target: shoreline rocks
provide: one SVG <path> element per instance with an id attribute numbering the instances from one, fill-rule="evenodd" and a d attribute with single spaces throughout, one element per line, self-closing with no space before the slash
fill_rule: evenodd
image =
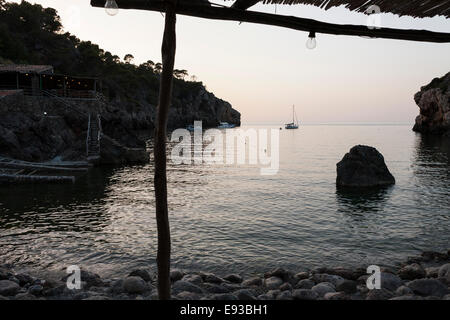
<path id="1" fill-rule="evenodd" d="M 422 255 L 410 258 L 395 270 L 381 267 L 381 288 L 369 290 L 366 284 L 367 279 L 370 275 L 366 273 L 366 266 L 353 269 L 337 267 L 336 268 L 324 267 L 296 273 L 281 268 L 277 268 L 267 273 L 245 278 L 236 274 L 231 274 L 221 277 L 210 273 L 173 270 L 171 274 L 172 290 L 172 298 L 176 300 L 338 300 L 450 300 L 450 253 L 425 252 Z M 68 275 L 57 280 L 44 278 L 40 279 L 21 273 L 15 273 L 11 266 L 0 266 L 0 300 L 157 300 L 156 275 L 144 269 L 135 270 L 122 279 L 102 279 L 99 275 L 85 270 L 81 270 L 81 290 L 68 289 L 66 282 Z"/>

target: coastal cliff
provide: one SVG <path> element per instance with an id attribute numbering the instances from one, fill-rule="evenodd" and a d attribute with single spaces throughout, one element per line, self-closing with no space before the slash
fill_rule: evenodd
<path id="1" fill-rule="evenodd" d="M 134 57 L 129 53 L 122 59 L 91 42 L 78 39 L 75 35 L 65 32 L 57 11 L 52 8 L 44 8 L 40 5 L 23 1 L 19 3 L 8 2 L 0 5 L 0 64 L 10 65 L 19 64 L 52 66 L 55 75 L 81 77 L 97 80 L 94 90 L 101 97 L 100 101 L 71 101 L 72 108 L 59 99 L 8 93 L 1 94 L 2 89 L 8 91 L 12 88 L 6 78 L 0 80 L 0 157 L 6 157 L 29 161 L 45 161 L 57 158 L 63 160 L 81 160 L 86 157 L 86 142 L 88 127 L 88 114 L 100 115 L 103 134 L 107 136 L 102 149 L 102 160 L 108 163 L 127 163 L 142 160 L 143 154 L 138 152 L 135 157 L 129 158 L 135 148 L 145 149 L 147 140 L 153 135 L 155 117 L 158 100 L 162 64 L 149 60 L 138 65 L 133 63 Z M 169 112 L 168 129 L 183 128 L 197 120 L 203 121 L 203 128 L 214 127 L 223 121 L 240 126 L 240 113 L 233 109 L 229 103 L 215 97 L 194 74 L 189 76 L 188 71 L 175 69 L 174 74 L 172 104 Z M 15 79 L 13 87 L 17 88 Z"/>
<path id="2" fill-rule="evenodd" d="M 0 98 L 0 157 L 5 157 L 34 162 L 48 161 L 56 158 L 65 161 L 86 160 L 86 143 L 89 113 L 100 115 L 104 137 L 102 144 L 101 164 L 129 164 L 147 162 L 148 158 L 143 151 L 146 146 L 145 140 L 153 134 L 155 114 L 155 106 L 144 101 L 133 101 L 117 98 L 110 102 L 88 101 L 79 101 L 73 102 L 69 105 L 61 100 L 43 97 L 25 96 L 19 93 Z M 188 94 L 183 96 L 176 95 L 170 111 L 168 127 L 173 129 L 192 124 L 194 120 L 202 120 L 205 127 L 214 127 L 221 121 L 225 121 L 236 124 L 240 124 L 240 114 L 232 108 L 230 104 L 217 98 L 202 86 L 195 90 L 190 90 Z"/>
<path id="3" fill-rule="evenodd" d="M 417 116 L 413 130 L 417 132 L 434 134 L 439 135 L 445 134 L 445 135 L 450 136 L 450 73 L 448 73 L 441 78 L 436 78 L 429 84 L 421 88 L 421 91 L 417 93 L 414 97 L 416 103 L 420 109 L 420 115 Z"/>

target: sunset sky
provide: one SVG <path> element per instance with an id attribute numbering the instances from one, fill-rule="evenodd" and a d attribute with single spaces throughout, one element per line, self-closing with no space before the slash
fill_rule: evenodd
<path id="1" fill-rule="evenodd" d="M 306 123 L 390 122 L 401 123 L 412 123 L 419 111 L 413 99 L 415 93 L 435 77 L 442 76 L 450 71 L 450 44 L 436 44 L 391 40 L 367 39 L 356 37 L 317 35 L 317 49 L 311 50 L 305 48 L 308 33 L 275 27 L 244 23 L 216 21 L 180 16 L 177 25 L 178 38 L 176 68 L 186 69 L 206 84 L 207 88 L 217 96 L 230 102 L 242 115 L 243 122 L 285 123 L 290 120 L 292 104 L 295 104 L 300 121 Z M 30 2 L 52 7 L 58 10 L 66 30 L 85 40 L 89 40 L 122 58 L 129 53 L 133 55 L 137 64 L 149 60 L 160 62 L 160 50 L 164 19 L 160 13 L 129 10 L 121 10 L 117 16 L 109 17 L 103 9 L 90 7 L 90 0 L 44 0 Z M 277 13 L 311 18 L 336 23 L 366 24 L 367 16 L 340 8 L 325 11 L 311 6 L 277 6 Z M 429 19 L 416 19 L 391 15 L 381 15 L 381 24 L 388 27 L 423 29 L 445 32 L 450 32 L 450 20 L 440 17 Z M 253 10 L 275 12 L 275 5 L 256 5 Z M 218 0 L 214 3 L 232 3 Z"/>

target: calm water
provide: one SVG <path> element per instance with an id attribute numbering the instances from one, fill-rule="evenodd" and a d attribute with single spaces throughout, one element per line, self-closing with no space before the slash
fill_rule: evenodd
<path id="1" fill-rule="evenodd" d="M 440 139 L 425 138 L 412 132 L 409 126 L 303 126 L 298 130 L 280 131 L 280 172 L 274 176 L 261 176 L 258 167 L 246 165 L 239 166 L 197 165 L 169 166 L 170 215 L 173 243 L 173 266 L 181 269 L 211 271 L 221 274 L 236 272 L 246 274 L 265 271 L 277 265 L 302 271 L 320 265 L 339 266 L 356 266 L 369 263 L 392 265 L 424 250 L 447 250 L 450 246 L 450 143 Z M 122 276 L 137 267 L 155 267 L 156 245 L 152 165 L 136 167 L 97 169 L 72 186 L 17 186 L 0 188 L 0 263 L 11 263 L 24 268 L 55 270 L 74 264 L 81 265 L 105 275 Z M 387 164 L 398 183 L 391 188 L 363 194 L 348 194 L 335 190 L 336 164 L 354 144 L 367 144 L 376 147 L 385 157 Z"/>

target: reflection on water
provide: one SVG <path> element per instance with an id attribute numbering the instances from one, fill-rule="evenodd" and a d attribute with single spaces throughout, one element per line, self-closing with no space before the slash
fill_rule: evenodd
<path id="1" fill-rule="evenodd" d="M 304 269 L 325 264 L 351 266 L 369 263 L 392 265 L 421 250 L 441 250 L 449 248 L 450 220 L 450 156 L 448 140 L 425 137 L 412 133 L 408 126 L 304 126 L 300 130 L 280 132 L 280 172 L 274 176 L 261 176 L 257 167 L 246 165 L 235 166 L 195 165 L 168 166 L 168 193 L 173 245 L 173 266 L 184 269 L 212 271 L 221 274 L 232 272 L 247 273 L 260 272 L 281 265 L 287 268 Z M 153 171 L 152 165 L 124 168 L 95 169 L 73 186 L 17 186 L 0 188 L 0 263 L 12 263 L 21 267 L 56 269 L 73 264 L 85 266 L 106 275 L 123 275 L 138 267 L 154 267 L 156 252 L 156 228 L 154 216 Z M 356 144 L 372 145 L 382 152 L 397 182 L 395 186 L 356 194 L 335 187 L 336 164 L 349 149 Z"/>
<path id="2" fill-rule="evenodd" d="M 429 188 L 439 185 L 443 187 L 450 187 L 450 137 L 440 137 L 416 134 L 416 146 L 414 155 L 413 166 L 416 178 L 417 178 L 419 183 Z"/>
<path id="3" fill-rule="evenodd" d="M 352 188 L 336 187 L 336 194 L 339 206 L 338 209 L 339 212 L 346 213 L 351 215 L 364 216 L 366 212 L 382 212 L 387 202 L 389 195 L 392 190 L 393 186 L 387 186 L 389 187 L 374 188 L 362 189 L 358 188 L 356 189 Z"/>
<path id="4" fill-rule="evenodd" d="M 71 185 L 30 185 L 4 186 L 0 187 L 0 225 L 2 229 L 9 229 L 26 228 L 43 231 L 68 231 L 85 232 L 94 231 L 104 223 L 108 218 L 101 209 L 103 203 L 106 196 L 105 187 L 112 170 L 95 170 L 82 177 L 80 183 Z"/>

